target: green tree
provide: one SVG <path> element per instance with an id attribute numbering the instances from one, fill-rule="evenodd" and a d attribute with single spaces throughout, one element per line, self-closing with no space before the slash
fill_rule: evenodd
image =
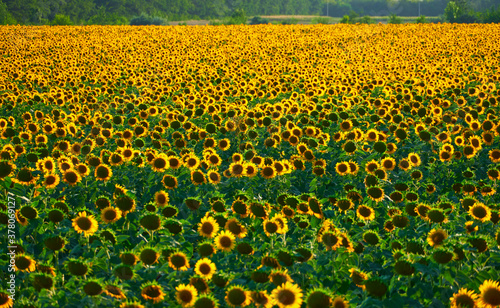
<path id="1" fill-rule="evenodd" d="M 12 25 L 17 23 L 15 19 L 9 11 L 6 4 L 1 1 L 0 2 L 0 25 Z"/>

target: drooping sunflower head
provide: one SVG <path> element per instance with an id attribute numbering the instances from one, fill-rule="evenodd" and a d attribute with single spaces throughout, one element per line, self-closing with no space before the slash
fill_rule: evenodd
<path id="1" fill-rule="evenodd" d="M 248 306 L 251 302 L 251 300 L 250 291 L 247 290 L 241 286 L 235 285 L 236 286 L 231 286 L 226 292 L 225 300 L 227 304 L 231 307 L 244 307 Z"/>
<path id="2" fill-rule="evenodd" d="M 163 288 L 156 282 L 150 282 L 143 284 L 141 287 L 141 293 L 142 297 L 146 300 L 151 301 L 156 304 L 157 303 L 161 302 L 164 298 L 165 294 L 163 292 Z"/>

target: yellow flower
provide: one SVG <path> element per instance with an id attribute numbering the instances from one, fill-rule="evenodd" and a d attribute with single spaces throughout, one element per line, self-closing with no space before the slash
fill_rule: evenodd
<path id="1" fill-rule="evenodd" d="M 203 258 L 198 261 L 195 266 L 195 272 L 202 277 L 207 280 L 211 279 L 216 270 L 216 266 L 215 265 L 211 260 L 207 258 Z"/>
<path id="2" fill-rule="evenodd" d="M 303 301 L 303 295 L 302 291 L 299 286 L 290 282 L 286 282 L 274 290 L 272 292 L 271 296 L 273 305 L 279 305 L 279 308 L 300 308 Z"/>
<path id="3" fill-rule="evenodd" d="M 84 233 L 85 236 L 89 236 L 95 233 L 98 229 L 98 224 L 94 217 L 92 215 L 88 216 L 87 217 L 87 213 L 83 211 L 79 213 L 78 217 L 74 218 L 72 221 L 72 225 L 75 230 L 79 233 Z"/>

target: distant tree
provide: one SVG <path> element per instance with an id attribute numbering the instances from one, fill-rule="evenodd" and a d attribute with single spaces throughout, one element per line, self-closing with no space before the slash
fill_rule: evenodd
<path id="1" fill-rule="evenodd" d="M 6 4 L 1 1 L 0 2 L 0 25 L 12 25 L 17 23 L 15 19 L 9 11 Z"/>

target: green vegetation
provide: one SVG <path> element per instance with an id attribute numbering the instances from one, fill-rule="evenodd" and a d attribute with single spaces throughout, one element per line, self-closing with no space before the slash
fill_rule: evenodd
<path id="1" fill-rule="evenodd" d="M 350 23 L 394 23 L 417 22 L 413 20 L 406 20 L 411 16 L 442 16 L 438 19 L 420 18 L 417 23 L 444 21 L 456 23 L 470 23 L 474 22 L 491 23 L 500 21 L 500 8 L 497 0 L 384 0 L 232 0 L 152 0 L 147 2 L 135 0 L 68 0 L 64 1 L 54 0 L 0 0 L 0 24 L 45 25 L 88 25 L 92 24 L 103 25 L 126 25 L 130 24 L 165 25 L 167 21 L 210 20 L 210 24 L 243 24 L 281 23 L 290 24 L 304 22 L 301 16 L 318 16 L 306 21 L 311 24 Z M 284 15 L 291 19 L 271 17 Z M 256 18 L 249 21 L 247 16 Z M 269 16 L 267 20 L 259 16 Z"/>

